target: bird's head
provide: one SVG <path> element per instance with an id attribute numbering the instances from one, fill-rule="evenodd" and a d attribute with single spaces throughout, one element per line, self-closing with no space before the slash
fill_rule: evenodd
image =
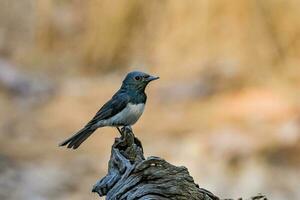
<path id="1" fill-rule="evenodd" d="M 137 71 L 133 71 L 133 72 L 128 73 L 123 81 L 122 88 L 137 90 L 141 90 L 143 91 L 145 89 L 149 82 L 159 79 L 159 77 L 153 76 L 146 73 Z"/>

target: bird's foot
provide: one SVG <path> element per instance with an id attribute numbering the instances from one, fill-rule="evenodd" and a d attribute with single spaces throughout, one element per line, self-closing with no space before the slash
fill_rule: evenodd
<path id="1" fill-rule="evenodd" d="M 118 127 L 116 127 L 119 133 L 122 135 L 122 130 Z"/>
<path id="2" fill-rule="evenodd" d="M 133 132 L 131 126 L 124 126 L 120 129 L 119 127 L 116 127 L 121 136 L 124 137 L 124 133 L 127 133 L 125 132 L 129 133 L 128 132 L 131 133 Z"/>
<path id="3" fill-rule="evenodd" d="M 126 132 L 124 131 L 133 132 L 132 127 L 130 126 L 123 126 L 121 130 L 121 132 Z"/>

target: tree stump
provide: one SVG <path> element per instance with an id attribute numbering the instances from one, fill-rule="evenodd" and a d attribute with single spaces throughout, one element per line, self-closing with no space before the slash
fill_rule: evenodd
<path id="1" fill-rule="evenodd" d="M 108 174 L 96 183 L 91 191 L 97 193 L 101 196 L 106 196 L 106 200 L 178 200 L 219 200 L 219 198 L 212 193 L 198 186 L 190 175 L 186 167 L 177 167 L 158 157 L 152 156 L 146 159 L 144 157 L 142 145 L 140 141 L 134 135 L 130 128 L 126 127 L 121 130 L 121 138 L 116 138 L 112 147 L 110 160 L 108 166 Z M 264 200 L 263 195 L 262 198 L 252 198 Z"/>

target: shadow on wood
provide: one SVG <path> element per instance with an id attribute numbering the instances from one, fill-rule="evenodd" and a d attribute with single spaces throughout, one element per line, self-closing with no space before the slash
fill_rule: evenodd
<path id="1" fill-rule="evenodd" d="M 198 186 L 190 175 L 186 167 L 177 167 L 158 157 L 151 157 L 144 159 L 142 144 L 134 135 L 131 129 L 127 128 L 123 128 L 121 138 L 116 138 L 112 147 L 110 160 L 109 163 L 108 174 L 94 185 L 92 192 L 97 192 L 101 196 L 106 196 L 106 200 L 156 200 L 158 199 L 165 200 L 169 199 L 174 200 L 184 200 L 188 199 L 193 200 L 219 200 L 219 198 L 212 193 Z M 257 196 L 250 199 L 262 200 L 266 199 L 264 196 Z"/>

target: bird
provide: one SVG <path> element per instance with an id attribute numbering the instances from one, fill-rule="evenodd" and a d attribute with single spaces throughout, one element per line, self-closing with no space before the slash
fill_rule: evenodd
<path id="1" fill-rule="evenodd" d="M 132 71 L 127 74 L 124 79 L 120 88 L 111 98 L 108 102 L 104 104 L 90 121 L 80 130 L 72 136 L 58 145 L 61 146 L 67 146 L 67 148 L 77 149 L 83 142 L 99 128 L 104 127 L 115 127 L 121 133 L 120 127 L 127 127 L 131 129 L 131 126 L 135 124 L 141 116 L 144 110 L 145 104 L 147 100 L 147 96 L 145 92 L 145 89 L 150 82 L 159 79 L 159 77 L 150 75 L 144 72 L 138 71 Z"/>

